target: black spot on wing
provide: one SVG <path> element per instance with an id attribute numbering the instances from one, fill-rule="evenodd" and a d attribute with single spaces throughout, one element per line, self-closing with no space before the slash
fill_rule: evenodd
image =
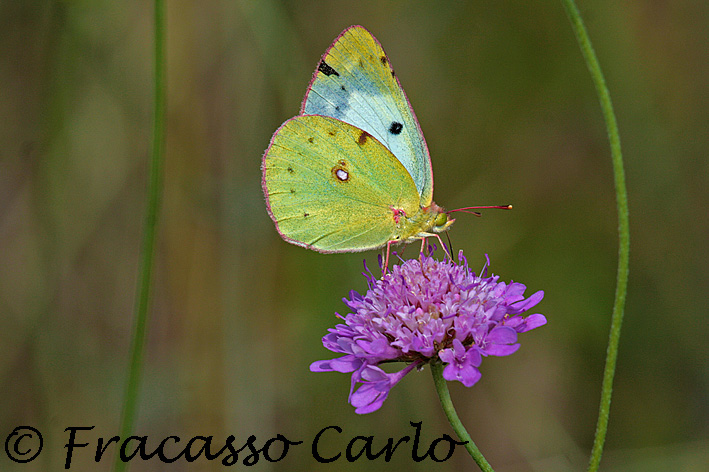
<path id="1" fill-rule="evenodd" d="M 390 126 L 389 128 L 389 132 L 394 135 L 399 135 L 401 132 L 403 128 L 403 124 L 399 122 L 395 121 L 393 121 Z"/>
<path id="2" fill-rule="evenodd" d="M 383 65 L 387 65 L 388 61 L 387 57 L 383 55 L 380 58 L 380 60 Z"/>
<path id="3" fill-rule="evenodd" d="M 339 76 L 339 73 L 329 65 L 323 60 L 322 60 L 318 66 L 318 70 L 327 76 Z"/>

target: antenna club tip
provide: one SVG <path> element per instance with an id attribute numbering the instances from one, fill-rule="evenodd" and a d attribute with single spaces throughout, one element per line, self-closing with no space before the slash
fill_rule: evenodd
<path id="1" fill-rule="evenodd" d="M 512 204 L 508 204 L 510 205 L 507 205 L 507 209 L 509 209 L 509 210 L 513 209 L 513 205 Z"/>

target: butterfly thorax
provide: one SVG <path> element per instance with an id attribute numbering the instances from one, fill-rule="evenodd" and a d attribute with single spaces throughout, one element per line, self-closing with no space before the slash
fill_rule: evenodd
<path id="1" fill-rule="evenodd" d="M 437 233 L 445 231 L 452 225 L 455 220 L 450 218 L 443 208 L 432 202 L 428 207 L 420 207 L 419 211 L 412 215 L 407 215 L 401 210 L 393 209 L 395 221 L 397 222 L 398 240 L 406 242 L 410 242 L 417 239 L 433 236 Z"/>

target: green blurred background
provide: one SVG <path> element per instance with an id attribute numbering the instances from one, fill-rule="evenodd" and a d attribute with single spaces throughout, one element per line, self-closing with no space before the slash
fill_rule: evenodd
<path id="1" fill-rule="evenodd" d="M 260 462 L 253 470 L 475 470 L 462 447 L 447 463 L 412 462 L 410 445 L 400 446 L 391 462 L 343 459 L 322 467 L 311 457 L 310 442 L 324 426 L 339 425 L 343 434 L 327 434 L 322 451 L 335 455 L 356 435 L 375 436 L 375 446 L 414 433 L 409 421 L 423 421 L 423 444 L 451 431 L 438 406 L 429 371 L 409 374 L 377 413 L 358 417 L 347 403 L 349 375 L 309 373 L 310 362 L 332 357 L 320 342 L 350 289 L 365 290 L 361 259 L 376 267 L 376 253 L 323 255 L 282 242 L 267 214 L 260 185 L 260 158 L 277 126 L 297 113 L 313 69 L 330 42 L 350 24 L 364 24 L 383 44 L 418 116 L 433 157 L 436 202 L 449 208 L 480 204 L 515 204 L 513 212 L 487 212 L 482 219 L 461 215 L 449 235 L 477 269 L 489 253 L 493 272 L 547 294 L 537 309 L 549 318 L 547 326 L 521 336 L 522 348 L 512 357 L 484 359 L 482 380 L 470 390 L 451 383 L 452 398 L 476 442 L 498 471 L 568 471 L 585 469 L 595 424 L 617 264 L 617 223 L 608 143 L 595 92 L 560 2 L 282 2 L 270 1 L 168 1 L 167 152 L 153 304 L 137 434 L 148 435 L 153 446 L 166 436 L 213 435 L 218 445 L 231 433 L 240 447 L 252 433 L 260 446 L 278 433 L 303 442 L 278 463 Z M 150 1 L 26 1 L 0 3 L 0 403 L 0 440 L 21 424 L 33 425 L 44 433 L 44 450 L 37 460 L 20 468 L 0 450 L 0 470 L 42 471 L 63 469 L 68 426 L 96 426 L 78 437 L 90 447 L 75 451 L 72 470 L 110 470 L 113 448 L 98 465 L 93 456 L 97 438 L 117 435 L 130 338 L 144 207 L 152 107 L 152 9 Z M 603 470 L 624 471 L 709 471 L 709 345 L 707 341 L 709 132 L 709 3 L 702 1 L 598 1 L 580 2 L 614 101 L 624 148 L 631 215 L 631 277 Z M 218 461 L 163 463 L 133 460 L 131 471 L 221 471 Z"/>

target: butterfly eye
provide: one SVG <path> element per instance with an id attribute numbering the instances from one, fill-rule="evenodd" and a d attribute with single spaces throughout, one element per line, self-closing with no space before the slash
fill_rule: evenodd
<path id="1" fill-rule="evenodd" d="M 436 217 L 436 218 L 434 222 L 435 226 L 444 226 L 448 221 L 448 215 L 445 213 L 439 213 Z"/>

